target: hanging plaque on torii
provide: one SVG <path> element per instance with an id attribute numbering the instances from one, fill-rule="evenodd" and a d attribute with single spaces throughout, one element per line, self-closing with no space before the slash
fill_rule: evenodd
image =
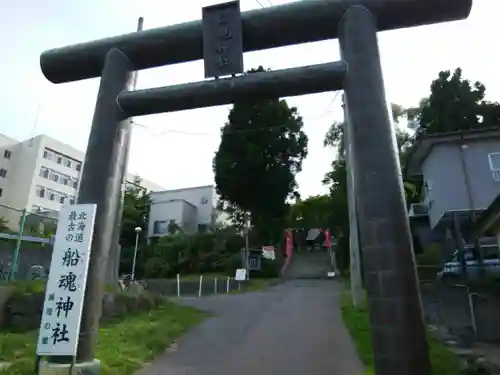
<path id="1" fill-rule="evenodd" d="M 243 73 L 243 55 L 242 24 L 239 0 L 205 7 L 202 10 L 203 55 L 205 72 L 205 78 L 215 78 Z"/>

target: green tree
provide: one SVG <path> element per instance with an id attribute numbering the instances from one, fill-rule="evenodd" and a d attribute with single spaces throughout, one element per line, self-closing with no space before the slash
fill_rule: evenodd
<path id="1" fill-rule="evenodd" d="M 137 260 L 136 269 L 136 274 L 140 274 L 138 271 L 142 270 L 144 265 L 141 262 L 143 261 L 142 252 L 147 234 L 148 226 L 148 221 L 150 206 L 150 195 L 144 189 L 137 187 L 129 187 L 125 190 L 119 241 L 121 248 L 121 252 L 116 251 L 119 256 L 119 273 L 130 273 L 132 269 L 133 259 L 136 237 L 135 227 L 141 227 L 142 231 L 139 238 L 140 249 Z M 110 275 L 108 282 L 111 284 L 115 282 Z M 113 268 L 108 271 L 111 273 Z M 109 267 L 113 267 L 110 263 Z"/>
<path id="2" fill-rule="evenodd" d="M 337 148 L 338 154 L 343 156 L 345 150 L 344 139 L 344 122 L 334 122 L 330 127 L 325 136 L 324 141 L 324 147 L 333 147 Z M 399 152 L 401 154 L 407 150 L 412 144 L 412 140 L 410 134 L 398 127 L 395 127 L 395 134 Z M 410 111 L 397 104 L 392 103 L 391 106 L 393 123 L 397 123 Z M 414 117 L 416 115 L 412 112 Z"/>
<path id="3" fill-rule="evenodd" d="M 339 247 L 338 258 L 338 264 L 340 268 L 347 269 L 349 264 L 349 222 L 348 213 L 347 180 L 344 138 L 344 122 L 334 122 L 324 137 L 324 147 L 337 148 L 337 158 L 332 162 L 330 171 L 326 173 L 323 183 L 329 187 L 329 193 L 331 212 L 333 212 L 331 219 L 331 226 L 338 241 Z M 412 145 L 412 138 L 408 133 L 398 127 L 394 127 L 397 146 L 400 158 L 400 162 L 402 165 Z M 398 104 L 391 104 L 393 122 L 397 123 L 406 113 L 406 110 Z M 405 182 L 405 191 L 409 201 L 418 195 L 417 190 L 413 184 Z"/>
<path id="4" fill-rule="evenodd" d="M 146 236 L 148 228 L 148 220 L 151 201 L 150 196 L 144 189 L 137 187 L 129 187 L 125 190 L 121 229 L 120 241 L 121 247 L 134 247 L 136 236 L 135 227 L 142 227 L 142 236 Z"/>
<path id="5" fill-rule="evenodd" d="M 175 220 L 171 220 L 168 225 L 167 228 L 167 233 L 169 233 L 171 235 L 182 232 L 182 228 L 180 227 L 178 223 L 175 222 Z"/>
<path id="6" fill-rule="evenodd" d="M 12 232 L 8 225 L 9 223 L 9 221 L 2 216 L 0 216 L 0 233 L 10 233 Z"/>
<path id="7" fill-rule="evenodd" d="M 441 71 L 438 76 L 432 83 L 430 96 L 421 100 L 419 106 L 405 111 L 409 119 L 417 122 L 420 129 L 428 134 L 493 127 L 500 123 L 500 104 L 485 100 L 486 87 L 480 82 L 472 82 L 462 77 L 462 69 L 458 68 L 452 73 L 448 71 Z"/>
<path id="8" fill-rule="evenodd" d="M 230 202 L 219 200 L 217 204 L 217 209 L 227 215 L 230 221 L 236 230 L 242 230 L 244 226 L 245 222 L 245 212 L 240 208 L 234 204 Z"/>
<path id="9" fill-rule="evenodd" d="M 303 160 L 307 154 L 308 139 L 303 130 L 303 122 L 296 107 L 289 107 L 286 101 L 278 98 L 264 98 L 256 100 L 242 100 L 235 103 L 229 114 L 227 122 L 222 129 L 221 142 L 213 160 L 213 167 L 217 191 L 223 204 L 232 208 L 235 213 L 250 212 L 253 225 L 261 225 L 270 229 L 281 227 L 276 218 L 285 218 L 287 213 L 286 199 L 298 196 L 296 176 L 301 170 Z M 246 74 L 265 70 L 261 67 Z"/>
<path id="10" fill-rule="evenodd" d="M 331 200 L 329 195 L 323 195 L 313 196 L 303 200 L 298 200 L 297 202 L 290 206 L 289 219 L 289 227 L 296 227 L 300 222 L 300 227 L 309 229 L 312 228 L 321 228 L 330 227 L 332 216 Z"/>
<path id="11" fill-rule="evenodd" d="M 323 184 L 329 187 L 329 196 L 331 210 L 332 214 L 330 218 L 330 226 L 332 230 L 332 234 L 336 237 L 338 244 L 337 257 L 337 261 L 339 269 L 344 270 L 348 269 L 349 265 L 349 226 L 348 207 L 347 182 L 346 161 L 341 157 L 332 162 L 331 170 L 324 175 Z"/>

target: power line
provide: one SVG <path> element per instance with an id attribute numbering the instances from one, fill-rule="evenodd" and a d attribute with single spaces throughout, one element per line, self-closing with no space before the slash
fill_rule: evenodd
<path id="1" fill-rule="evenodd" d="M 213 133 L 191 132 L 173 129 L 165 129 L 157 133 L 151 133 L 152 136 L 160 136 L 166 134 L 173 133 L 178 134 L 198 136 L 220 136 L 223 134 L 229 134 L 250 133 L 264 131 L 278 129 L 283 128 L 284 125 L 279 125 L 275 126 L 267 127 L 263 127 L 248 129 L 228 130 L 222 131 L 222 130 L 218 133 Z M 139 124 L 134 122 L 133 124 L 141 128 L 146 129 L 150 129 L 147 125 Z"/>
<path id="2" fill-rule="evenodd" d="M 222 128 L 218 133 L 198 132 L 194 132 L 186 131 L 175 129 L 164 129 L 156 133 L 150 133 L 150 135 L 155 137 L 160 136 L 167 134 L 176 134 L 194 136 L 218 137 L 228 134 L 252 133 L 257 132 L 273 130 L 282 128 L 284 125 L 276 125 L 278 126 L 264 127 L 260 127 L 248 129 L 228 130 L 222 131 Z M 335 110 L 330 108 L 335 102 L 339 95 L 340 91 L 336 91 L 334 96 L 327 106 L 326 110 L 320 115 L 308 119 L 311 120 L 317 120 L 322 118 L 332 113 Z M 150 131 L 151 129 L 149 126 L 132 121 L 133 125 L 144 129 Z"/>
<path id="3" fill-rule="evenodd" d="M 258 4 L 258 6 L 259 4 L 261 8 L 265 8 L 265 7 L 259 0 L 255 0 Z"/>

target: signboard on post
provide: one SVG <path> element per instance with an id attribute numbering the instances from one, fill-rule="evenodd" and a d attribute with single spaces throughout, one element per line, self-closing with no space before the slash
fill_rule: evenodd
<path id="1" fill-rule="evenodd" d="M 262 256 L 266 259 L 271 260 L 275 260 L 275 250 L 274 246 L 262 246 Z"/>
<path id="2" fill-rule="evenodd" d="M 241 268 L 243 269 L 238 269 L 236 270 L 235 279 L 237 281 L 245 281 L 246 279 L 246 269 Z"/>
<path id="3" fill-rule="evenodd" d="M 203 55 L 206 78 L 218 77 L 243 73 L 243 57 L 242 24 L 239 0 L 225 3 L 219 4 L 202 8 Z"/>
<path id="4" fill-rule="evenodd" d="M 54 244 L 50 269 L 47 284 L 37 347 L 37 356 L 76 356 L 85 290 L 96 210 L 96 204 L 81 204 L 79 205 L 66 205 L 61 208 L 59 215 L 59 220 Z"/>

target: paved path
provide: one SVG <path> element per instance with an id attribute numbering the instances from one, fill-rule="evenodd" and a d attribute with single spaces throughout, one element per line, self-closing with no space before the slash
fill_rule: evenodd
<path id="1" fill-rule="evenodd" d="M 361 375 L 362 368 L 356 355 L 354 346 L 347 331 L 343 325 L 340 313 L 339 302 L 341 284 L 332 280 L 292 280 L 262 292 L 234 295 L 217 295 L 212 297 L 180 299 L 181 303 L 212 312 L 216 315 L 192 330 L 179 341 L 176 349 L 170 351 L 147 368 L 141 371 L 139 375 L 322 375 Z"/>
<path id="2" fill-rule="evenodd" d="M 328 273 L 333 270 L 331 263 L 330 257 L 327 251 L 318 251 L 317 250 L 310 252 L 304 251 L 301 253 L 295 253 L 292 258 L 292 262 L 287 271 L 286 276 L 291 279 L 326 278 Z"/>

